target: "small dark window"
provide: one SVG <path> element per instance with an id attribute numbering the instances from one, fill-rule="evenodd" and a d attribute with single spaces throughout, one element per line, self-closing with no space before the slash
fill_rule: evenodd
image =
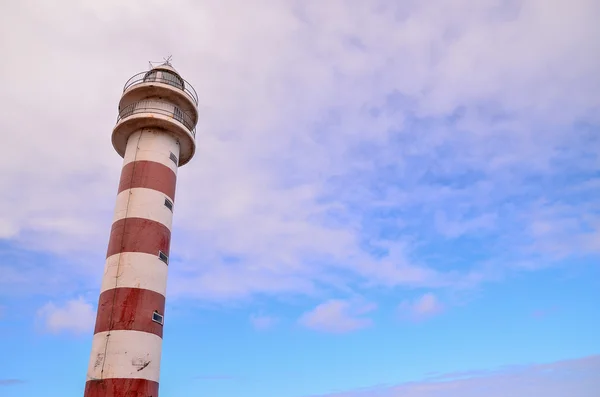
<path id="1" fill-rule="evenodd" d="M 183 124 L 185 124 L 184 119 L 184 114 L 181 109 L 177 108 L 179 107 L 174 107 L 174 112 L 173 116 L 175 119 Z"/>
<path id="2" fill-rule="evenodd" d="M 167 264 L 168 266 L 168 256 L 164 253 L 161 251 L 160 250 L 158 255 L 160 260 Z"/>
<path id="3" fill-rule="evenodd" d="M 177 165 L 178 165 L 178 159 L 171 151 L 170 154 L 169 158 Z"/>
<path id="4" fill-rule="evenodd" d="M 151 70 L 145 74 L 143 81 L 146 82 L 152 82 L 157 80 L 158 74 L 156 70 Z"/>
<path id="5" fill-rule="evenodd" d="M 162 325 L 164 324 L 164 316 L 160 314 L 156 311 L 155 310 L 152 316 L 152 321 L 153 321 Z"/>
<path id="6" fill-rule="evenodd" d="M 167 198 L 165 198 L 165 200 L 164 205 L 171 211 L 173 211 L 173 203 Z"/>

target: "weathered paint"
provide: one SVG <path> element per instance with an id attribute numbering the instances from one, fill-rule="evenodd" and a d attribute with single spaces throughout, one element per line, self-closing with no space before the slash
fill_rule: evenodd
<path id="1" fill-rule="evenodd" d="M 174 202 L 176 186 L 176 174 L 168 167 L 158 162 L 141 160 L 139 161 L 136 160 L 125 165 L 122 170 L 118 193 L 133 188 L 144 188 L 153 189 L 161 192 L 168 196 Z"/>
<path id="2" fill-rule="evenodd" d="M 172 218 L 173 213 L 165 205 L 165 197 L 174 202 L 176 171 L 168 162 L 174 163 L 169 157 L 171 153 L 178 155 L 178 145 L 171 135 L 163 131 L 141 131 L 132 137 L 127 147 L 115 209 L 100 295 L 85 392 L 84 397 L 131 396 L 157 397 L 163 325 L 151 320 L 155 311 L 164 316 L 168 265 L 158 257 L 159 251 L 169 255 Z"/>
<path id="3" fill-rule="evenodd" d="M 136 132 L 132 134 L 127 144 L 127 147 L 123 162 L 123 166 L 135 161 L 151 161 L 160 163 L 170 168 L 176 175 L 178 166 L 170 159 L 170 152 L 179 158 L 180 147 L 175 138 L 171 135 L 160 130 L 145 129 Z M 137 145 L 137 150 L 134 149 Z"/>
<path id="4" fill-rule="evenodd" d="M 107 252 L 84 396 L 89 397 L 158 397 L 163 325 L 152 320 L 154 311 L 164 316 L 168 265 L 159 258 L 159 250 L 169 256 L 173 212 L 165 206 L 165 197 L 174 204 L 178 167 L 189 161 L 195 151 L 195 140 L 188 132 L 182 133 L 177 123 L 161 121 L 157 114 L 145 112 L 130 122 L 118 122 L 113 131 L 113 146 L 123 158 L 123 165 Z M 165 109 L 173 109 L 174 104 L 169 102 L 167 91 L 173 89 L 157 87 L 144 100 L 163 100 Z M 124 92 L 121 101 L 133 103 L 135 93 L 131 90 Z M 194 125 L 198 118 L 197 108 L 192 110 Z M 177 161 L 172 161 L 171 156 L 177 157 Z"/>
<path id="5" fill-rule="evenodd" d="M 106 379 L 90 380 L 86 382 L 84 394 L 85 397 L 157 397 L 158 395 L 159 386 L 158 382 L 146 380 L 147 379 L 123 378 L 110 378 Z"/>
<path id="6" fill-rule="evenodd" d="M 92 345 L 92 351 L 88 367 L 88 380 L 112 378 L 143 379 L 158 382 L 159 378 L 161 351 L 162 339 L 155 335 L 143 332 L 114 330 L 109 332 L 96 333 L 93 338 Z"/>
<path id="7" fill-rule="evenodd" d="M 101 293 L 114 288 L 139 288 L 154 291 L 166 297 L 166 290 L 168 266 L 155 255 L 143 253 L 136 253 L 126 252 L 109 256 L 106 261 L 104 275 L 102 280 Z"/>
<path id="8" fill-rule="evenodd" d="M 101 293 L 99 299 L 95 329 L 95 333 L 111 330 L 131 330 L 149 333 L 162 337 L 163 329 L 162 325 L 152 321 L 154 311 L 164 315 L 165 305 L 165 296 L 154 291 L 137 288 L 114 288 Z"/>
<path id="9" fill-rule="evenodd" d="M 120 192 L 117 196 L 113 223 L 125 218 L 141 218 L 151 220 L 159 223 L 165 226 L 171 231 L 173 212 L 165 204 L 165 199 L 168 198 L 164 193 L 151 189 L 141 188 L 134 188 Z"/>
<path id="10" fill-rule="evenodd" d="M 157 255 L 161 251 L 167 255 L 169 254 L 170 244 L 170 231 L 168 227 L 158 222 L 152 220 L 141 218 L 130 218 L 128 217 L 114 222 L 111 231 L 107 253 L 107 258 L 115 254 L 123 252 L 140 252 Z"/>

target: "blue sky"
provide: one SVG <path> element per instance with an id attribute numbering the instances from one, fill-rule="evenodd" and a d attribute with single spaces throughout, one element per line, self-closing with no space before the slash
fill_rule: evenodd
<path id="1" fill-rule="evenodd" d="M 474 395 L 523 397 L 533 395 L 591 397 L 600 386 L 592 375 L 600 370 L 600 283 L 599 130 L 600 90 L 599 5 L 593 1 L 490 0 L 387 1 L 232 1 L 117 2 L 65 1 L 53 7 L 37 0 L 4 5 L 0 21 L 3 62 L 0 129 L 6 150 L 0 160 L 0 205 L 0 347 L 9 359 L 0 361 L 1 396 L 82 396 L 100 283 L 121 164 L 109 141 L 123 82 L 152 62 L 172 54 L 174 66 L 194 85 L 200 99 L 196 157 L 178 175 L 161 376 L 161 397 L 199 394 L 273 397 L 462 397 Z"/>

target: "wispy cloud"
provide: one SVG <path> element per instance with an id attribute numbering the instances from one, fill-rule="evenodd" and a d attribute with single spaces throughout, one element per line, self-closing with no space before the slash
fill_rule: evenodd
<path id="1" fill-rule="evenodd" d="M 401 316 L 411 318 L 417 320 L 421 320 L 439 314 L 443 311 L 444 307 L 435 294 L 431 293 L 427 293 L 412 301 L 403 301 L 399 306 L 399 311 Z"/>
<path id="2" fill-rule="evenodd" d="M 39 320 L 41 320 L 45 330 L 53 333 L 68 332 L 76 334 L 81 334 L 90 331 L 93 327 L 96 318 L 96 314 L 91 304 L 84 301 L 83 298 L 66 301 L 63 306 L 57 306 L 51 301 L 38 310 L 37 315 Z"/>
<path id="3" fill-rule="evenodd" d="M 329 397 L 480 397 L 484 395 L 488 397 L 528 397 L 533 396 L 556 397 L 572 396 L 583 397 L 595 397 L 600 389 L 600 379 L 597 375 L 600 370 L 600 356 L 592 356 L 580 359 L 561 361 L 548 364 L 540 364 L 506 368 L 490 371 L 473 371 L 440 375 L 420 382 L 414 382 L 390 386 L 381 386 L 333 394 L 323 395 Z"/>
<path id="4" fill-rule="evenodd" d="M 26 382 L 24 380 L 16 379 L 0 379 L 0 386 L 9 386 L 13 385 L 22 384 Z"/>
<path id="5" fill-rule="evenodd" d="M 440 212 L 435 215 L 435 225 L 437 230 L 443 235 L 450 238 L 460 237 L 461 236 L 472 232 L 493 229 L 496 223 L 497 214 L 482 214 L 470 219 L 450 220 L 446 214 Z"/>
<path id="6" fill-rule="evenodd" d="M 553 307 L 535 310 L 531 313 L 531 317 L 538 319 L 543 319 L 556 313 L 559 309 L 557 306 L 551 306 Z"/>
<path id="7" fill-rule="evenodd" d="M 372 325 L 372 320 L 364 315 L 376 309 L 375 305 L 367 303 L 334 299 L 320 304 L 310 311 L 303 314 L 299 320 L 300 324 L 308 328 L 319 331 L 333 333 L 344 333 L 358 330 Z"/>
<path id="8" fill-rule="evenodd" d="M 28 149 L 27 155 L 13 149 L 0 158 L 0 166 L 14 171 L 0 175 L 0 237 L 15 248 L 48 252 L 73 261 L 64 268 L 56 285 L 69 285 L 86 277 L 81 289 L 97 284 L 98 262 L 87 257 L 104 252 L 121 162 L 109 142 L 122 82 L 152 60 L 173 52 L 175 65 L 201 94 L 197 156 L 179 174 L 173 238 L 177 245 L 169 286 L 171 295 L 203 299 L 240 299 L 256 294 L 316 294 L 326 290 L 346 291 L 380 286 L 441 287 L 460 286 L 489 279 L 480 262 L 496 261 L 496 268 L 518 268 L 507 264 L 530 263 L 532 268 L 552 264 L 558 256 L 599 252 L 598 215 L 581 218 L 577 210 L 597 215 L 599 185 L 591 183 L 598 168 L 596 129 L 600 119 L 598 40 L 600 11 L 597 1 L 477 1 L 389 2 L 259 2 L 233 1 L 226 8 L 218 0 L 176 1 L 179 13 L 170 12 L 172 4 L 64 1 L 56 8 L 38 0 L 9 3 L 0 17 L 0 34 L 20 39 L 6 42 L 0 101 L 6 115 L 0 122 L 8 147 Z M 18 262 L 1 269 L 30 291 L 57 273 L 46 265 L 27 270 L 26 278 Z M 442 250 L 439 245 L 446 240 L 471 239 L 470 250 Z M 558 246 L 551 243 L 560 240 L 566 225 L 569 240 Z M 541 205 L 556 210 L 560 212 L 537 213 Z M 157 31 L 150 22 L 160 19 L 163 29 Z M 474 252 L 480 261 L 463 260 Z M 194 37 L 193 46 L 181 37 Z"/>
<path id="9" fill-rule="evenodd" d="M 276 317 L 264 315 L 250 315 L 250 321 L 253 327 L 258 330 L 266 330 L 272 328 L 279 321 Z"/>

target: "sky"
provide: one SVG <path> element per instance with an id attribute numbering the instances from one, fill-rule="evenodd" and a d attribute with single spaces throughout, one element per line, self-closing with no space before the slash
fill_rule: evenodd
<path id="1" fill-rule="evenodd" d="M 597 397 L 600 367 L 600 155 L 600 3 L 594 0 L 405 0 L 188 0 L 158 1 L 26 0 L 0 3 L 0 107 L 0 139 L 0 254 L 0 396 L 82 396 L 97 303 L 122 161 L 109 142 L 122 89 L 128 78 L 170 55 L 174 66 L 199 94 L 196 156 L 179 171 L 170 260 L 160 385 L 161 396 L 266 397 Z"/>

